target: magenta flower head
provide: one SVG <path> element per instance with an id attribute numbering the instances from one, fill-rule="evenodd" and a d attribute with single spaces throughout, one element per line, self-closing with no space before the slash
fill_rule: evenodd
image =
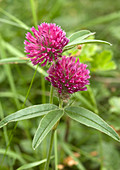
<path id="1" fill-rule="evenodd" d="M 77 62 L 75 57 L 69 57 L 63 56 L 61 60 L 60 59 L 55 63 L 52 64 L 48 71 L 47 71 L 49 75 L 46 78 L 48 81 L 52 83 L 52 85 L 58 89 L 58 94 L 59 92 L 60 96 L 67 96 L 65 95 L 69 93 L 71 94 L 78 91 L 86 91 L 87 89 L 86 85 L 90 84 L 89 83 L 90 74 L 89 76 L 90 71 L 87 68 L 86 70 L 87 65 L 79 62 L 79 59 L 77 59 Z"/>
<path id="2" fill-rule="evenodd" d="M 66 34 L 60 27 L 55 24 L 49 23 L 51 24 L 45 23 L 40 24 L 42 25 L 38 25 L 38 30 L 36 30 L 33 26 L 31 29 L 32 33 L 33 31 L 34 37 L 29 31 L 26 35 L 26 39 L 24 43 L 26 45 L 25 48 L 25 52 L 28 53 L 27 55 L 30 59 L 34 65 L 41 63 L 41 66 L 45 66 L 47 62 L 51 62 L 58 59 L 60 56 L 61 58 L 61 54 L 63 51 L 63 47 L 67 45 L 69 41 L 70 40 L 66 38 Z"/>

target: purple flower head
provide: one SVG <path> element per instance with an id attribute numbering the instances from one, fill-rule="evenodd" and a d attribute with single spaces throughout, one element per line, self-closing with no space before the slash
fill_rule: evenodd
<path id="1" fill-rule="evenodd" d="M 69 57 L 63 56 L 61 60 L 60 59 L 55 63 L 52 64 L 52 65 L 47 72 L 49 73 L 48 77 L 46 77 L 47 80 L 52 83 L 52 85 L 58 89 L 58 93 L 62 96 L 64 96 L 64 94 L 68 94 L 69 93 L 71 94 L 78 91 L 85 91 L 88 89 L 85 86 L 89 84 L 89 80 L 88 80 L 90 77 L 89 73 L 91 72 L 87 69 L 86 70 L 87 65 L 79 62 L 79 59 L 77 59 L 77 62 L 75 57 Z"/>
<path id="2" fill-rule="evenodd" d="M 25 52 L 28 53 L 27 55 L 35 66 L 37 64 L 39 63 L 42 63 L 41 66 L 45 66 L 47 62 L 51 62 L 58 59 L 60 56 L 61 58 L 61 54 L 63 51 L 63 47 L 67 45 L 69 41 L 70 40 L 66 38 L 66 34 L 60 27 L 55 24 L 49 23 L 51 24 L 45 23 L 40 24 L 42 25 L 38 25 L 38 30 L 36 30 L 33 26 L 31 29 L 32 33 L 33 31 L 34 36 L 32 36 L 30 32 L 27 32 L 26 37 L 27 41 L 26 39 L 24 43 L 26 45 L 25 48 Z"/>

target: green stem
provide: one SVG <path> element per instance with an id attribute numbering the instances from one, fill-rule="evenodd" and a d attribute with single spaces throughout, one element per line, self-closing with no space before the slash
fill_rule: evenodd
<path id="1" fill-rule="evenodd" d="M 53 142 L 54 134 L 55 130 L 52 130 L 51 134 L 51 138 L 48 152 L 46 165 L 45 166 L 45 170 L 48 170 L 49 167 L 50 157 L 52 149 Z M 49 103 L 52 104 L 53 104 L 53 88 L 52 83 L 50 89 L 50 94 Z"/>
<path id="2" fill-rule="evenodd" d="M 33 76 L 28 90 L 27 93 L 25 100 L 22 106 L 22 108 L 24 108 L 26 101 L 28 97 L 33 84 L 33 82 L 37 72 L 38 64 L 37 66 Z"/>
<path id="3" fill-rule="evenodd" d="M 59 97 L 59 108 L 61 109 L 63 104 L 63 100 Z"/>
<path id="4" fill-rule="evenodd" d="M 11 68 L 10 65 L 5 65 L 7 64 L 3 65 L 4 69 L 5 72 L 8 79 L 9 84 L 12 92 L 13 92 L 14 98 L 15 103 L 18 109 L 20 109 L 20 103 L 17 97 L 17 95 L 18 97 L 17 92 L 14 81 L 12 74 Z M 1 34 L 0 35 L 0 43 L 1 51 L 0 52 L 2 60 L 3 59 L 7 58 L 6 51 L 3 45 L 3 40 Z"/>
<path id="5" fill-rule="evenodd" d="M 8 137 L 7 128 L 5 125 L 3 128 L 4 138 L 5 136 L 6 147 L 8 145 L 9 141 Z M 1 102 L 0 103 L 0 116 L 2 120 L 4 118 L 4 114 Z M 11 161 L 9 157 L 8 158 L 8 163 L 10 167 L 10 169 L 13 169 L 11 164 L 10 161 Z M 9 149 L 10 149 L 10 148 L 9 147 Z M 1 164 L 1 166 L 2 166 L 2 165 Z"/>
<path id="6" fill-rule="evenodd" d="M 51 151 L 52 151 L 53 139 L 54 137 L 54 143 L 55 157 L 55 170 L 59 169 L 57 168 L 58 162 L 57 146 L 57 129 L 58 121 L 55 126 L 53 128 L 51 133 L 51 137 L 49 149 L 48 153 L 47 160 L 45 168 L 45 170 L 48 170 L 49 166 Z M 53 87 L 51 83 L 50 94 L 50 98 L 49 103 L 52 104 L 53 104 Z M 61 98 L 59 98 L 59 108 L 63 108 L 62 107 L 63 102 Z"/>
<path id="7" fill-rule="evenodd" d="M 16 130 L 18 122 L 17 121 L 10 135 L 9 143 L 8 144 L 6 148 L 5 152 L 3 156 L 0 164 L 2 165 L 0 166 L 2 166 L 7 153 L 9 147 L 13 138 L 15 130 Z"/>
<path id="8" fill-rule="evenodd" d="M 55 159 L 55 170 L 58 170 L 58 166 L 57 168 L 58 163 L 58 159 L 57 146 L 57 127 L 59 122 L 57 122 L 55 126 L 54 126 L 56 130 L 55 129 L 54 141 L 54 145 Z M 60 97 L 59 99 L 59 108 L 62 108 L 63 102 L 63 101 Z"/>
<path id="9" fill-rule="evenodd" d="M 100 131 L 99 134 L 99 138 L 100 152 L 100 170 L 104 169 L 103 168 L 103 162 L 104 164 L 103 159 L 103 152 L 102 139 L 102 135 Z"/>
<path id="10" fill-rule="evenodd" d="M 5 125 L 3 128 L 4 137 L 5 137 L 6 146 L 7 146 L 9 141 L 8 137 L 7 128 Z M 4 114 L 1 102 L 0 103 L 0 113 L 1 121 L 4 117 Z"/>
<path id="11" fill-rule="evenodd" d="M 14 135 L 14 133 L 17 127 L 18 122 L 17 121 L 12 131 L 11 132 L 9 142 L 6 148 L 4 155 L 2 159 L 1 164 L 3 164 L 6 154 L 10 145 Z M 22 106 L 22 109 L 24 107 L 27 99 L 29 95 L 33 82 L 37 71 L 38 65 L 37 65 L 36 69 L 30 84 L 26 97 L 24 102 Z"/>
<path id="12" fill-rule="evenodd" d="M 45 80 L 44 76 L 41 76 L 41 80 L 42 92 L 42 104 L 46 103 L 46 99 L 45 90 Z"/>
<path id="13" fill-rule="evenodd" d="M 99 136 L 98 141 L 99 139 L 100 154 L 100 170 L 104 169 L 103 168 L 103 162 L 104 164 L 103 159 L 103 152 L 102 139 L 102 133 L 99 132 Z M 91 100 L 92 101 L 94 105 L 93 108 L 95 113 L 99 115 L 99 111 L 97 107 L 97 105 L 94 94 L 93 94 L 92 90 L 88 85 L 88 90 Z"/>
<path id="14" fill-rule="evenodd" d="M 58 170 L 58 166 L 57 168 L 58 163 L 58 159 L 57 146 L 57 129 L 55 130 L 54 141 L 54 145 L 55 159 L 55 170 Z"/>
<path id="15" fill-rule="evenodd" d="M 50 143 L 49 148 L 47 159 L 46 166 L 45 165 L 45 170 L 48 170 L 49 169 L 49 165 L 50 159 L 52 148 L 53 143 L 54 135 L 55 130 L 52 130 L 51 135 Z"/>
<path id="16" fill-rule="evenodd" d="M 37 20 L 36 9 L 34 0 L 30 0 L 32 12 L 34 23 L 34 24 L 37 28 Z"/>
<path id="17" fill-rule="evenodd" d="M 50 92 L 50 96 L 49 103 L 52 104 L 53 104 L 53 87 L 51 83 Z"/>

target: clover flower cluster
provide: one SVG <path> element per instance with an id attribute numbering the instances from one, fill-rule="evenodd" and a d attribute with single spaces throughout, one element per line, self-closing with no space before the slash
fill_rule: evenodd
<path id="1" fill-rule="evenodd" d="M 90 78 L 89 72 L 90 73 L 88 69 L 86 69 L 87 65 L 79 62 L 79 58 L 76 62 L 76 58 L 74 57 L 69 57 L 63 56 L 61 60 L 59 60 L 55 63 L 52 64 L 52 65 L 47 72 L 49 73 L 48 77 L 46 77 L 47 80 L 52 83 L 52 85 L 58 89 L 58 93 L 62 94 L 63 95 L 69 93 L 71 94 L 76 92 L 79 91 L 86 91 L 87 89 L 86 85 L 90 84 L 88 79 Z"/>
<path id="2" fill-rule="evenodd" d="M 45 23 L 40 24 L 42 25 L 38 25 L 38 30 L 36 30 L 33 26 L 31 29 L 32 33 L 33 31 L 34 37 L 29 31 L 26 35 L 26 39 L 24 43 L 26 45 L 25 48 L 25 52 L 28 53 L 27 55 L 35 66 L 37 64 L 39 63 L 42 63 L 41 66 L 45 66 L 47 63 L 48 62 L 52 62 L 53 60 L 57 60 L 58 58 L 62 56 L 63 48 L 65 46 L 68 44 L 69 40 L 70 39 L 66 38 L 66 34 L 60 27 L 55 24 L 49 23 L 51 24 Z"/>
<path id="3" fill-rule="evenodd" d="M 48 75 L 46 78 L 57 90 L 59 95 L 61 96 L 65 96 L 65 95 L 74 93 L 78 91 L 83 91 L 87 90 L 86 84 L 88 86 L 90 77 L 89 73 L 91 72 L 87 69 L 87 65 L 79 62 L 78 58 L 76 62 L 76 58 L 71 56 L 71 57 L 62 56 L 63 48 L 67 45 L 69 41 L 70 40 L 66 38 L 66 33 L 58 26 L 55 25 L 57 24 L 51 24 L 43 23 L 40 25 L 38 25 L 38 30 L 36 30 L 33 26 L 31 30 L 34 34 L 34 36 L 33 37 L 29 31 L 26 35 L 25 46 L 26 53 L 28 53 L 27 55 L 35 66 L 36 64 L 40 63 L 42 65 L 40 66 L 44 66 L 49 62 L 53 62 L 48 71 Z"/>

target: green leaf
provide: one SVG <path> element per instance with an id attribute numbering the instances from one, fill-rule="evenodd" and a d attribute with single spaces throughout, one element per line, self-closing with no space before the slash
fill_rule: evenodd
<path id="1" fill-rule="evenodd" d="M 15 152 L 8 150 L 6 153 L 6 149 L 0 149 L 0 155 L 6 155 L 16 160 L 17 159 L 18 160 L 23 164 L 27 163 L 26 162 L 22 157 L 21 155 Z"/>
<path id="2" fill-rule="evenodd" d="M 105 44 L 113 46 L 112 45 L 112 44 L 106 41 L 93 39 L 87 39 L 89 40 L 84 40 L 80 43 L 82 44 L 95 43 Z"/>
<path id="3" fill-rule="evenodd" d="M 2 43 L 4 47 L 5 48 L 13 55 L 23 59 L 26 58 L 26 55 L 23 54 L 25 53 L 23 53 L 16 48 L 10 44 L 4 41 Z M 37 72 L 38 72 L 43 75 L 46 76 L 48 76 L 47 72 L 42 69 L 42 68 L 38 66 L 37 70 Z M 33 66 L 33 64 L 29 62 L 26 62 L 27 66 L 28 65 L 35 70 L 36 70 L 36 68 L 37 66 Z"/>
<path id="4" fill-rule="evenodd" d="M 89 21 L 85 21 L 85 23 L 80 23 L 80 26 L 79 24 L 77 28 L 80 28 L 78 29 L 86 27 L 87 28 L 93 26 L 91 27 L 106 23 L 110 22 L 109 23 L 111 22 L 112 24 L 112 20 L 113 21 L 118 19 L 119 21 L 120 15 L 120 11 L 118 11 L 105 15 L 101 16 L 91 20 L 88 22 Z M 115 28 L 116 30 L 116 27 Z"/>
<path id="5" fill-rule="evenodd" d="M 30 28 L 16 17 L 13 15 L 7 12 L 1 8 L 0 7 L 0 12 L 1 12 L 12 20 L 16 22 L 18 24 L 23 28 L 27 30 L 31 29 Z"/>
<path id="6" fill-rule="evenodd" d="M 10 122 L 22 120 L 29 119 L 36 117 L 45 115 L 46 114 L 50 111 L 59 108 L 55 105 L 51 104 L 42 104 L 40 105 L 36 105 L 28 107 L 24 109 L 18 111 L 14 113 L 9 115 L 2 120 L 0 122 L 0 128 L 4 126 Z"/>
<path id="7" fill-rule="evenodd" d="M 38 128 L 36 132 L 34 137 L 32 147 L 33 145 L 33 149 L 36 149 L 43 140 L 45 137 L 50 131 L 54 126 L 60 119 L 63 115 L 63 110 L 58 109 L 53 111 L 52 111 L 48 113 L 48 114 L 44 116 L 42 120 L 41 120 Z"/>
<path id="8" fill-rule="evenodd" d="M 93 56 L 93 59 L 91 63 L 92 68 L 90 69 L 93 71 L 101 71 L 112 70 L 116 68 L 116 64 L 115 64 L 113 60 L 112 62 L 112 52 L 108 50 L 104 50 L 104 51 L 98 54 Z"/>
<path id="9" fill-rule="evenodd" d="M 15 97 L 13 92 L 7 91 L 3 92 L 0 92 L 0 98 L 14 98 Z M 26 98 L 26 97 L 20 94 L 17 94 L 16 98 L 17 97 L 23 104 L 24 102 Z M 26 106 L 31 106 L 32 104 L 27 98 L 25 105 L 26 103 Z"/>
<path id="10" fill-rule="evenodd" d="M 107 170 L 119 170 L 120 168 L 120 156 L 119 151 L 114 143 L 106 141 L 107 142 L 103 141 L 102 142 L 102 147 L 101 145 L 102 152 L 101 150 L 103 157 L 103 164 L 106 169 Z M 99 151 L 99 145 L 98 147 L 98 153 Z"/>
<path id="11" fill-rule="evenodd" d="M 14 96 L 14 100 L 16 105 L 19 110 L 20 108 L 20 103 L 18 99 L 17 98 L 17 91 L 14 80 L 11 69 L 12 68 L 8 65 L 4 65 L 4 70 L 6 74 L 10 87 L 12 92 L 13 92 Z M 3 40 L 1 34 L 0 35 L 0 54 L 2 59 L 6 59 L 7 58 L 6 51 L 3 45 Z"/>
<path id="12" fill-rule="evenodd" d="M 21 63 L 25 63 L 29 60 L 27 58 L 23 58 L 11 57 L 12 58 L 1 59 L 0 61 L 0 65 L 7 64 L 16 64 Z"/>
<path id="13" fill-rule="evenodd" d="M 115 140 L 120 141 L 120 137 L 118 135 L 104 120 L 94 113 L 88 110 L 81 107 L 67 107 L 66 109 L 65 107 L 65 112 L 66 112 L 68 116 L 74 120 L 75 120 L 85 125 L 96 129 L 110 136 L 115 139 Z"/>
<path id="14" fill-rule="evenodd" d="M 46 162 L 48 160 L 46 159 L 42 159 L 44 160 L 34 162 L 32 163 L 25 164 L 22 166 L 18 168 L 17 169 L 17 170 L 21 170 L 28 169 L 35 167 L 41 164 Z M 52 156 L 51 159 L 53 158 Z"/>
<path id="15" fill-rule="evenodd" d="M 87 36 L 87 38 L 90 33 L 90 31 L 88 30 L 82 30 L 77 32 L 76 32 L 69 36 L 68 39 L 70 39 L 69 43 L 73 42 L 75 40 L 81 38 L 79 39 L 84 39 L 86 38 L 83 38 Z"/>
<path id="16" fill-rule="evenodd" d="M 109 104 L 111 105 L 110 112 L 115 113 L 119 115 L 120 115 L 120 97 L 117 97 L 115 96 L 109 99 Z"/>
<path id="17" fill-rule="evenodd" d="M 67 43 L 69 44 L 65 46 L 64 51 L 65 51 L 69 49 L 73 48 L 78 45 L 84 44 L 95 43 L 101 43 L 102 44 L 113 45 L 109 43 L 110 42 L 100 40 L 96 40 L 90 39 L 86 40 L 82 39 L 82 40 L 78 38 L 79 39 L 77 39 L 74 41 L 70 43 Z M 92 35 L 93 35 L 93 33 L 89 33 Z M 89 34 L 89 36 L 90 36 L 90 35 Z"/>
<path id="18" fill-rule="evenodd" d="M 21 28 L 21 26 L 20 25 L 16 23 L 6 19 L 0 18 L 0 22 L 1 22 L 11 25 L 16 26 Z"/>
<path id="19" fill-rule="evenodd" d="M 73 93 L 71 96 L 71 100 L 75 101 L 79 101 L 81 103 L 85 105 L 83 106 L 85 106 L 89 109 L 93 111 L 94 110 L 94 106 L 83 96 L 80 92 L 75 92 L 77 93 Z"/>
<path id="20" fill-rule="evenodd" d="M 93 60 L 92 55 L 93 57 L 96 53 L 99 47 L 98 45 L 94 44 L 85 44 L 84 47 L 83 45 L 79 56 L 80 62 L 84 63 L 85 62 L 89 62 Z"/>

